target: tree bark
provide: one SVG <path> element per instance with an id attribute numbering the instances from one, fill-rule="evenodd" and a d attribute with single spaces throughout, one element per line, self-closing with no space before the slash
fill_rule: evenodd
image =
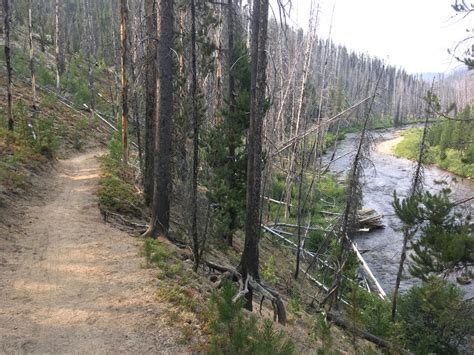
<path id="1" fill-rule="evenodd" d="M 234 62 L 234 15 L 233 0 L 228 0 L 228 41 L 227 64 L 227 68 L 229 77 L 228 86 L 228 97 L 230 117 L 232 117 L 236 107 L 235 88 L 235 78 L 232 69 Z M 230 207 L 229 214 L 230 219 L 229 224 L 229 231 L 225 237 L 226 241 L 229 246 L 233 246 L 233 234 L 237 224 L 237 213 L 234 207 Z M 236 161 L 236 148 L 233 142 L 231 140 L 228 145 L 229 155 L 229 161 L 233 162 Z M 229 188 L 235 188 L 235 178 L 234 174 L 229 174 L 228 179 Z"/>
<path id="2" fill-rule="evenodd" d="M 59 40 L 59 0 L 55 0 L 55 37 L 54 41 L 55 49 L 55 55 L 56 65 L 55 69 L 56 73 L 56 89 L 59 94 L 60 88 L 60 61 Z"/>
<path id="3" fill-rule="evenodd" d="M 14 121 L 12 109 L 12 100 L 13 102 L 12 93 L 12 73 L 10 45 L 10 27 L 11 17 L 10 0 L 3 0 L 4 20 L 4 26 L 5 46 L 4 48 L 6 64 L 7 72 L 7 117 L 8 129 L 13 132 L 14 126 Z"/>
<path id="4" fill-rule="evenodd" d="M 127 0 L 121 0 L 121 11 L 120 9 L 121 17 L 120 27 L 121 47 L 121 78 L 122 88 L 121 92 L 122 100 L 122 142 L 123 162 L 125 165 L 128 164 L 129 153 L 128 144 L 128 87 L 127 68 L 128 46 L 127 40 L 128 18 L 128 5 Z"/>
<path id="5" fill-rule="evenodd" d="M 34 63 L 34 49 L 33 45 L 32 22 L 32 0 L 28 0 L 28 31 L 29 53 L 29 65 L 31 82 L 32 96 L 32 113 L 33 119 L 35 118 L 37 109 L 36 101 L 36 81 Z"/>
<path id="6" fill-rule="evenodd" d="M 87 51 L 88 73 L 88 78 L 90 101 L 89 103 L 90 107 L 90 118 L 92 122 L 94 116 L 95 104 L 95 94 L 94 89 L 95 83 L 93 58 L 95 46 L 94 41 L 93 29 L 92 22 L 92 10 L 90 0 L 86 0 L 85 5 L 85 11 L 86 16 L 88 37 Z"/>
<path id="7" fill-rule="evenodd" d="M 197 194 L 199 155 L 199 130 L 197 93 L 197 76 L 196 53 L 196 11 L 195 0 L 191 0 L 191 58 L 192 80 L 191 86 L 192 106 L 193 141 L 193 158 L 192 181 L 192 223 L 191 230 L 193 247 L 194 261 L 194 271 L 197 271 L 200 261 L 199 245 L 197 225 L 197 214 L 198 204 L 197 206 L 198 198 Z"/>
<path id="8" fill-rule="evenodd" d="M 157 100 L 156 83 L 157 78 L 156 71 L 156 42 L 154 39 L 157 35 L 157 15 L 156 0 L 146 0 L 146 34 L 148 38 L 146 48 L 146 73 L 147 71 L 145 86 L 146 97 L 145 102 L 145 157 L 144 182 L 144 190 L 146 205 L 151 206 L 153 200 L 154 188 L 154 158 L 156 126 L 156 98 Z"/>
<path id="9" fill-rule="evenodd" d="M 170 200 L 172 184 L 172 178 L 171 174 L 172 166 L 173 98 L 173 55 L 172 51 L 173 41 L 174 9 L 173 10 L 174 0 L 159 0 L 159 16 L 157 16 L 158 42 L 157 47 L 158 66 L 157 71 L 158 75 L 157 86 L 157 116 L 155 153 L 154 172 L 154 192 L 150 226 L 143 236 L 148 237 L 156 238 L 158 234 L 168 236 L 170 215 Z"/>
<path id="10" fill-rule="evenodd" d="M 245 238 L 244 250 L 241 259 L 240 266 L 240 270 L 245 279 L 251 275 L 257 282 L 260 280 L 259 271 L 259 247 L 260 225 L 260 203 L 262 159 L 261 155 L 262 151 L 262 129 L 265 110 L 264 106 L 266 82 L 266 66 L 267 62 L 266 51 L 268 16 L 268 0 L 255 0 L 253 8 L 252 23 L 251 66 L 251 103 L 250 124 L 248 144 L 247 187 Z M 251 309 L 252 291 L 246 295 L 247 301 L 247 308 Z"/>

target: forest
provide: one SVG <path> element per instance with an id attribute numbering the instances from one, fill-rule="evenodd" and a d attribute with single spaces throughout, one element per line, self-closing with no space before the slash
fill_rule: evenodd
<path id="1" fill-rule="evenodd" d="M 441 354 L 469 353 L 474 350 L 474 306 L 473 302 L 474 228 L 471 218 L 474 196 L 474 85 L 471 52 L 451 54 L 462 67 L 429 79 L 422 73 L 414 74 L 367 53 L 360 53 L 321 35 L 319 2 L 312 0 L 306 28 L 290 25 L 292 1 L 246 0 L 2 0 L 0 54 L 0 281 L 6 299 L 0 302 L 0 353 L 149 353 L 276 354 L 390 353 Z M 454 0 L 446 3 L 446 12 L 470 20 L 474 4 Z M 460 44 L 473 38 L 457 38 Z"/>

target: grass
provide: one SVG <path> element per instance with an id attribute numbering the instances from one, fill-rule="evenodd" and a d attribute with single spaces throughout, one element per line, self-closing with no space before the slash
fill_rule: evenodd
<path id="1" fill-rule="evenodd" d="M 450 148 L 443 150 L 442 151 L 438 145 L 433 147 L 429 147 L 424 162 L 427 164 L 433 164 L 452 173 L 465 177 L 474 178 L 474 164 L 470 164 L 463 162 L 463 155 L 461 151 Z M 403 135 L 404 139 L 395 147 L 394 152 L 396 156 L 414 160 L 418 159 L 419 149 L 419 145 L 422 129 L 418 128 L 407 130 Z"/>
<path id="2" fill-rule="evenodd" d="M 132 217 L 141 218 L 145 216 L 144 210 L 145 206 L 142 196 L 136 188 L 134 184 L 134 177 L 133 172 L 130 167 L 124 166 L 120 161 L 113 158 L 109 155 L 105 155 L 101 160 L 102 175 L 99 184 L 98 194 L 99 200 L 99 205 L 102 210 Z"/>

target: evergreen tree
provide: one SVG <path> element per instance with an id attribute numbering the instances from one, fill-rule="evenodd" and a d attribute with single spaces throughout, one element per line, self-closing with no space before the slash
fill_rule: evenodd
<path id="1" fill-rule="evenodd" d="M 412 275 L 426 281 L 431 275 L 441 275 L 446 276 L 455 272 L 465 272 L 474 265 L 474 240 L 472 227 L 469 222 L 468 218 L 454 212 L 455 205 L 449 200 L 449 190 L 444 190 L 440 193 L 434 194 L 426 192 L 412 196 L 402 201 L 395 199 L 394 205 L 396 214 L 407 228 L 419 228 L 419 232 L 412 244 L 413 249 L 412 260 L 409 270 Z"/>
<path id="2" fill-rule="evenodd" d="M 209 134 L 207 150 L 207 160 L 212 170 L 207 180 L 209 198 L 211 203 L 218 205 L 217 219 L 219 223 L 218 233 L 230 244 L 232 243 L 232 235 L 237 229 L 242 227 L 243 215 L 245 210 L 246 194 L 245 186 L 246 182 L 247 155 L 245 147 L 245 134 L 249 126 L 250 96 L 250 65 L 244 42 L 239 41 L 235 47 L 235 57 L 241 59 L 235 63 L 233 70 L 235 85 L 234 97 L 235 105 L 231 111 L 230 102 L 221 113 L 220 121 L 212 129 Z"/>

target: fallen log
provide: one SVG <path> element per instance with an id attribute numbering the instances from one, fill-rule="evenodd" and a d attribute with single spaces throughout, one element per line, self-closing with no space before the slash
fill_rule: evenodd
<path id="1" fill-rule="evenodd" d="M 339 327 L 349 331 L 352 333 L 357 335 L 373 343 L 382 348 L 389 349 L 393 349 L 395 345 L 385 340 L 366 331 L 356 327 L 349 322 L 341 318 L 332 312 L 326 313 L 326 317 L 329 321 L 333 323 Z M 397 349 L 397 351 L 403 354 L 412 354 L 404 349 Z"/>

